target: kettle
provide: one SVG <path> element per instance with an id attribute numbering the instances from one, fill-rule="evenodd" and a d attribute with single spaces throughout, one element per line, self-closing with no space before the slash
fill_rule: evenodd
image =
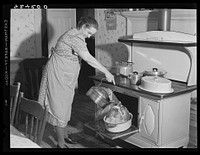
<path id="1" fill-rule="evenodd" d="M 110 99 L 108 94 L 104 88 L 99 86 L 95 86 L 91 87 L 87 92 L 86 95 L 90 97 L 94 103 L 103 108 L 107 106 L 109 103 Z"/>

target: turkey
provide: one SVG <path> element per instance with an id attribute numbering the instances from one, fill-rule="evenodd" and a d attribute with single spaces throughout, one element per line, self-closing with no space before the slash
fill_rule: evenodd
<path id="1" fill-rule="evenodd" d="M 117 124 L 127 122 L 130 118 L 130 114 L 126 107 L 121 104 L 120 104 L 113 106 L 113 107 L 106 115 L 106 119 L 104 120 L 108 123 L 113 124 Z"/>

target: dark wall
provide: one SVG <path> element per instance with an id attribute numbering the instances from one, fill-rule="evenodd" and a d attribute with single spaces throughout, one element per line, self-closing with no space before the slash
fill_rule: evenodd
<path id="1" fill-rule="evenodd" d="M 86 62 L 82 60 L 82 64 L 79 77 L 78 84 L 78 92 L 81 93 L 86 93 L 94 84 L 94 82 L 89 78 L 87 77 L 94 75 L 95 75 L 95 69 L 87 64 Z M 82 16 L 87 16 L 94 17 L 94 9 L 76 9 L 76 17 L 77 23 Z M 93 39 L 89 38 L 91 39 L 86 39 L 87 46 L 89 51 L 91 55 L 95 56 L 95 41 L 94 37 Z"/>
<path id="2" fill-rule="evenodd" d="M 50 24 L 48 23 L 47 22 L 46 11 L 47 10 L 43 9 L 41 11 L 42 16 L 41 29 L 42 44 L 42 56 L 47 57 L 48 57 L 48 39 L 47 28 L 47 24 Z"/>

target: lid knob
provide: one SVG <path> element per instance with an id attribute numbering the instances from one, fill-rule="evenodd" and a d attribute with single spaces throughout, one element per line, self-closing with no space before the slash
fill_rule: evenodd
<path id="1" fill-rule="evenodd" d="M 136 71 L 132 72 L 135 74 L 133 75 L 138 75 L 138 72 Z"/>
<path id="2" fill-rule="evenodd" d="M 157 68 L 153 68 L 153 71 L 156 72 L 159 70 Z"/>

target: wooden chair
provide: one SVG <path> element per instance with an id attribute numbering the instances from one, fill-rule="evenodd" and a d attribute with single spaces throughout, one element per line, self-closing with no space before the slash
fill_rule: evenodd
<path id="1" fill-rule="evenodd" d="M 48 113 L 46 109 L 36 101 L 35 100 L 31 100 L 24 97 L 24 93 L 22 92 L 20 92 L 19 99 L 19 116 L 18 120 L 19 124 L 20 124 L 20 129 L 18 124 L 18 130 L 19 130 L 25 134 L 24 135 L 28 137 L 30 139 L 35 142 L 39 145 L 41 145 L 42 140 L 44 133 L 45 128 L 47 120 Z M 23 122 L 24 130 L 22 131 L 21 125 L 20 123 Z"/>
<path id="2" fill-rule="evenodd" d="M 23 61 L 24 71 L 24 77 L 25 97 L 27 97 L 29 99 L 36 100 L 38 99 L 40 83 L 41 83 L 42 74 L 44 66 L 45 66 L 48 59 L 49 58 L 43 57 L 41 58 L 28 58 Z"/>
<path id="3" fill-rule="evenodd" d="M 21 83 L 19 82 L 17 82 L 17 85 L 10 85 L 10 124 L 12 124 L 13 126 L 14 122 L 16 113 L 18 101 L 18 99 Z"/>

